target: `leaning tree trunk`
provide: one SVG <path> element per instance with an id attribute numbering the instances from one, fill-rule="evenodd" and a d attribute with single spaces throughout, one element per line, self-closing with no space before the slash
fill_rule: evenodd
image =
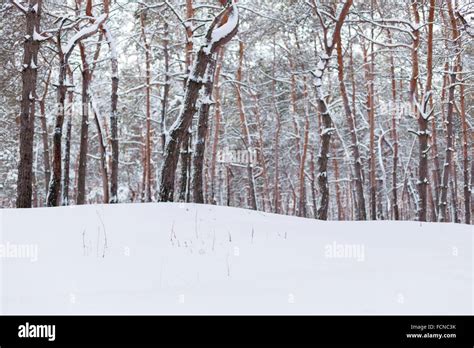
<path id="1" fill-rule="evenodd" d="M 315 0 L 313 0 L 313 8 L 320 20 L 324 33 L 324 52 L 320 55 L 320 59 L 315 73 L 316 103 L 322 119 L 322 130 L 320 140 L 320 150 L 317 161 L 318 181 L 320 196 L 319 206 L 317 210 L 317 218 L 321 220 L 328 220 L 329 198 L 328 171 L 328 165 L 331 137 L 334 131 L 333 124 L 324 96 L 323 85 L 323 77 L 326 70 L 335 45 L 341 32 L 342 27 L 352 5 L 354 0 L 347 0 L 344 5 L 336 22 L 335 28 L 332 37 L 328 37 L 328 28 L 317 11 L 317 6 Z"/>
<path id="2" fill-rule="evenodd" d="M 212 57 L 208 70 L 207 77 L 204 88 L 204 99 L 201 103 L 199 114 L 197 136 L 192 162 L 193 172 L 192 186 L 193 200 L 196 203 L 204 203 L 203 182 L 204 162 L 204 158 L 206 146 L 206 140 L 208 131 L 209 115 L 210 107 L 212 103 L 212 96 L 215 76 L 216 62 L 216 58 Z"/>
<path id="3" fill-rule="evenodd" d="M 220 15 L 215 18 L 206 36 L 207 45 L 203 46 L 199 51 L 192 71 L 185 88 L 184 105 L 182 110 L 176 121 L 169 131 L 166 141 L 165 152 L 165 156 L 161 172 L 161 180 L 159 196 L 161 202 L 166 202 L 173 201 L 176 170 L 179 158 L 179 152 L 181 144 L 192 122 L 193 117 L 197 111 L 197 102 L 199 97 L 199 93 L 204 84 L 203 79 L 211 61 L 212 55 L 216 52 L 218 48 L 224 45 L 234 37 L 238 29 L 238 11 L 236 5 L 232 2 L 232 6 L 228 6 Z M 223 37 L 213 37 L 214 29 L 218 26 L 225 29 L 220 31 L 229 33 Z M 225 23 L 221 23 L 224 18 L 228 19 Z"/>
<path id="4" fill-rule="evenodd" d="M 40 27 L 42 0 L 29 0 L 28 7 L 24 13 L 26 18 L 26 32 L 24 44 L 22 80 L 22 87 L 20 119 L 20 143 L 19 147 L 20 157 L 18 169 L 17 190 L 17 197 L 16 204 L 17 208 L 31 208 L 32 200 L 33 158 L 34 125 L 35 113 L 35 105 L 37 78 L 37 72 L 38 54 L 40 46 L 40 42 L 35 40 L 34 33 L 40 33 Z"/>

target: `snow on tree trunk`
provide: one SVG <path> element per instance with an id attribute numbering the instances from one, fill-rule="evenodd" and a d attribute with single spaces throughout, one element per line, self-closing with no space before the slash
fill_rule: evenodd
<path id="1" fill-rule="evenodd" d="M 185 89 L 184 105 L 177 119 L 170 129 L 166 139 L 165 156 L 161 172 L 161 180 L 159 196 L 161 202 L 174 201 L 174 193 L 175 179 L 180 146 L 191 124 L 193 117 L 198 110 L 198 100 L 200 92 L 204 84 L 204 77 L 213 55 L 219 47 L 223 46 L 234 37 L 238 29 L 238 8 L 233 2 L 232 5 L 227 7 L 220 15 L 215 18 L 208 31 L 206 38 L 206 45 L 202 46 L 199 51 Z M 227 18 L 226 23 L 220 23 L 223 18 Z"/>

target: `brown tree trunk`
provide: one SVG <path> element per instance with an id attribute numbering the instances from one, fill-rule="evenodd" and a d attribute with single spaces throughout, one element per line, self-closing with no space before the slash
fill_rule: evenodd
<path id="1" fill-rule="evenodd" d="M 264 139 L 263 130 L 260 111 L 259 102 L 257 95 L 254 95 L 255 115 L 256 122 L 258 130 L 259 137 L 258 146 L 258 159 L 262 169 L 262 173 L 261 174 L 263 178 L 263 211 L 271 211 L 271 206 L 269 189 L 269 185 L 268 170 L 264 152 Z"/>
<path id="2" fill-rule="evenodd" d="M 423 96 L 422 105 L 418 102 L 417 88 L 419 72 L 418 52 L 420 45 L 420 33 L 418 29 L 413 31 L 414 41 L 412 51 L 412 75 L 410 83 L 410 97 L 414 112 L 418 121 L 419 129 L 417 133 L 419 144 L 418 183 L 417 184 L 419 199 L 418 221 L 427 221 L 428 197 L 429 178 L 428 165 L 429 139 L 430 137 L 428 129 L 429 121 L 428 108 L 428 104 L 431 92 L 432 70 L 432 49 L 433 27 L 432 21 L 434 20 L 434 4 L 431 4 L 429 18 L 428 50 L 427 65 L 427 81 L 425 95 Z M 412 8 L 417 28 L 420 22 L 417 3 L 413 1 Z"/>
<path id="3" fill-rule="evenodd" d="M 237 96 L 237 104 L 239 112 L 241 129 L 242 129 L 242 138 L 244 143 L 245 149 L 249 154 L 249 160 L 247 164 L 248 189 L 249 205 L 251 209 L 256 210 L 258 209 L 257 205 L 255 187 L 253 168 L 254 164 L 251 161 L 252 142 L 248 125 L 247 118 L 245 111 L 243 102 L 241 85 L 243 78 L 243 70 L 244 48 L 244 44 L 241 40 L 239 43 L 239 65 L 236 78 L 237 82 L 236 86 Z"/>
<path id="4" fill-rule="evenodd" d="M 80 136 L 79 163 L 77 183 L 77 191 L 76 204 L 81 205 L 85 204 L 86 190 L 87 160 L 88 151 L 89 129 L 89 86 L 91 78 L 91 74 L 87 60 L 86 50 L 84 45 L 81 43 L 79 44 L 82 62 L 82 114 Z"/>
<path id="5" fill-rule="evenodd" d="M 20 119 L 19 160 L 17 186 L 17 191 L 16 208 L 31 208 L 32 202 L 33 159 L 34 124 L 35 116 L 35 105 L 37 78 L 37 74 L 38 54 L 40 46 L 40 42 L 34 40 L 34 32 L 40 33 L 40 27 L 42 0 L 29 0 L 27 12 L 24 14 L 26 18 L 26 33 L 24 41 L 22 80 L 22 91 L 20 109 Z"/>
<path id="6" fill-rule="evenodd" d="M 98 136 L 98 143 L 100 158 L 100 168 L 102 180 L 103 194 L 103 203 L 110 203 L 109 186 L 108 173 L 107 169 L 106 150 L 102 129 L 98 115 L 97 110 L 93 109 L 94 120 L 97 128 Z"/>
<path id="7" fill-rule="evenodd" d="M 146 18 L 145 11 L 142 10 L 140 20 L 141 18 L 141 27 L 145 50 L 146 78 L 145 77 L 146 85 L 146 126 L 145 149 L 145 162 L 144 166 L 146 169 L 145 176 L 146 174 L 145 187 L 145 202 L 152 202 L 152 194 L 151 190 L 152 184 L 152 170 L 151 159 L 152 155 L 151 124 L 151 54 L 151 48 L 146 36 L 145 23 Z"/>
<path id="8" fill-rule="evenodd" d="M 58 206 L 60 202 L 61 176 L 62 172 L 61 158 L 62 148 L 62 135 L 65 113 L 65 101 L 67 89 L 65 85 L 67 62 L 67 58 L 62 51 L 61 42 L 61 33 L 59 32 L 57 36 L 57 44 L 59 59 L 59 81 L 57 89 L 57 114 L 55 124 L 53 139 L 52 175 L 47 198 L 47 206 L 50 207 Z"/>
<path id="9" fill-rule="evenodd" d="M 192 121 L 190 127 L 182 146 L 181 153 L 181 168 L 180 185 L 179 200 L 189 202 L 192 189 L 191 184 L 192 159 L 193 155 L 192 144 Z M 187 21 L 186 26 L 186 34 L 185 57 L 185 63 L 186 77 L 184 80 L 184 88 L 186 86 L 192 64 L 193 54 L 193 29 L 192 31 L 194 14 L 193 1 L 191 0 L 186 0 L 186 17 Z"/>
<path id="10" fill-rule="evenodd" d="M 82 115 L 80 137 L 79 162 L 77 185 L 76 205 L 85 205 L 86 189 L 87 163 L 89 132 L 89 103 L 90 99 L 89 94 L 89 86 L 91 81 L 92 75 L 87 59 L 87 54 L 85 45 L 81 41 L 79 44 L 82 66 Z M 92 17 L 92 0 L 87 0 L 85 12 L 86 16 Z"/>
<path id="11" fill-rule="evenodd" d="M 219 79 L 222 67 L 222 63 L 224 51 L 224 49 L 221 49 L 220 54 L 217 65 L 216 72 L 215 97 L 215 112 L 214 131 L 212 151 L 212 156 L 210 172 L 210 178 L 211 190 L 210 197 L 212 204 L 217 204 L 216 193 L 216 177 L 217 155 L 217 151 L 219 144 L 219 135 L 221 128 L 221 96 L 219 83 Z"/>
<path id="12" fill-rule="evenodd" d="M 322 87 L 323 77 L 326 70 L 336 42 L 338 41 L 341 34 L 341 30 L 345 20 L 353 3 L 353 0 L 347 0 L 344 4 L 335 25 L 334 31 L 332 37 L 328 39 L 328 28 L 317 11 L 317 6 L 315 1 L 313 0 L 313 9 L 317 12 L 317 16 L 320 18 L 324 36 L 324 51 L 320 56 L 318 67 L 315 73 L 316 101 L 322 122 L 322 130 L 320 140 L 320 152 L 317 159 L 318 175 L 318 181 L 320 197 L 319 206 L 317 210 L 317 218 L 321 220 L 328 220 L 329 198 L 328 173 L 328 164 L 331 136 L 334 131 L 333 127 L 333 123 L 324 97 L 324 93 Z"/>
<path id="13" fill-rule="evenodd" d="M 276 56 L 275 49 L 276 45 L 274 43 L 273 62 L 273 67 L 272 71 L 273 75 L 272 84 L 272 103 L 274 111 L 276 125 L 275 125 L 274 148 L 274 190 L 273 205 L 274 213 L 280 214 L 281 210 L 281 204 L 280 181 L 280 145 L 281 123 L 281 116 L 278 108 L 276 96 Z"/>
<path id="14" fill-rule="evenodd" d="M 51 175 L 50 152 L 49 141 L 48 137 L 49 135 L 47 124 L 46 115 L 46 98 L 49 88 L 52 72 L 52 66 L 49 70 L 48 76 L 46 80 L 42 98 L 39 102 L 41 115 L 40 119 L 41 129 L 42 142 L 43 146 L 43 162 L 44 170 L 45 190 L 45 194 L 47 194 L 49 187 L 49 183 Z"/>
<path id="15" fill-rule="evenodd" d="M 357 136 L 354 113 L 351 109 L 344 81 L 344 65 L 342 51 L 342 43 L 340 38 L 336 43 L 337 47 L 338 71 L 339 87 L 343 102 L 344 110 L 348 121 L 351 138 L 351 146 L 353 158 L 354 174 L 355 184 L 357 196 L 357 220 L 366 220 L 367 218 L 364 193 L 362 167 L 359 145 Z"/>
<path id="16" fill-rule="evenodd" d="M 400 215 L 398 197 L 398 173 L 399 151 L 399 145 L 397 117 L 398 116 L 397 109 L 397 91 L 395 70 L 395 66 L 393 54 L 390 54 L 390 68 L 391 86 L 392 104 L 393 102 L 392 111 L 392 127 L 391 134 L 393 142 L 393 157 L 392 180 L 392 201 L 393 217 L 396 221 L 400 220 Z M 390 30 L 387 31 L 389 40 L 389 44 L 392 44 L 392 36 Z"/>
<path id="17" fill-rule="evenodd" d="M 462 134 L 462 143 L 463 165 L 463 185 L 464 207 L 464 220 L 466 224 L 471 224 L 471 207 L 472 193 L 470 187 L 470 180 L 471 180 L 469 171 L 470 167 L 469 160 L 469 138 L 467 116 L 465 101 L 465 85 L 466 81 L 464 77 L 463 70 L 462 56 L 461 53 L 458 57 L 457 71 L 460 82 L 459 99 L 460 108 L 459 112 L 461 120 Z M 459 50 L 462 51 L 461 38 L 459 40 Z"/>
<path id="18" fill-rule="evenodd" d="M 112 34 L 108 27 L 105 25 L 101 28 L 108 42 L 111 58 L 111 103 L 110 126 L 110 139 L 112 151 L 110 174 L 110 203 L 118 203 L 118 183 L 119 161 L 119 150 L 118 127 L 118 93 L 119 81 L 118 58 L 114 41 Z M 104 0 L 104 5 L 105 13 L 109 16 L 109 0 Z"/>
<path id="19" fill-rule="evenodd" d="M 305 103 L 305 119 L 304 138 L 302 155 L 300 156 L 299 181 L 299 193 L 298 212 L 298 216 L 303 217 L 307 217 L 306 200 L 306 192 L 305 175 L 306 161 L 308 152 L 309 140 L 309 135 L 310 123 L 308 105 L 308 90 L 307 86 L 306 77 L 304 77 L 303 88 L 303 96 Z"/>

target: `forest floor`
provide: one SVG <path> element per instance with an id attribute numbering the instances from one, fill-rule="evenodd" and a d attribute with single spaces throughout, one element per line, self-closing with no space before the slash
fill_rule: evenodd
<path id="1" fill-rule="evenodd" d="M 233 208 L 187 204 L 125 204 L 22 210 L 0 210 L 0 313 L 7 314 L 469 314 L 473 313 L 473 226 L 409 222 L 327 222 L 269 214 Z"/>

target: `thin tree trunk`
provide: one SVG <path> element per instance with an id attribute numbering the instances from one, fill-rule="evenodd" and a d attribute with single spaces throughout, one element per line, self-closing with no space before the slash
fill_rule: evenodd
<path id="1" fill-rule="evenodd" d="M 97 110 L 93 106 L 93 110 L 94 120 L 97 128 L 98 136 L 98 143 L 100 158 L 100 170 L 102 179 L 103 197 L 103 203 L 109 203 L 110 201 L 109 188 L 109 184 L 107 167 L 106 150 L 106 146 L 105 146 L 103 134 L 99 119 Z"/>
<path id="2" fill-rule="evenodd" d="M 216 71 L 215 98 L 215 112 L 214 131 L 212 152 L 212 156 L 210 172 L 211 194 L 210 198 L 213 205 L 217 203 L 216 194 L 216 177 L 217 155 L 217 151 L 219 144 L 219 135 L 221 128 L 221 94 L 220 90 L 219 79 L 222 67 L 222 63 L 224 51 L 224 49 L 220 49 L 220 56 L 218 59 Z"/>
<path id="3" fill-rule="evenodd" d="M 165 20 L 164 28 L 163 51 L 164 58 L 165 80 L 165 84 L 163 90 L 163 94 L 161 98 L 161 118 L 160 123 L 161 129 L 162 147 L 162 151 L 164 154 L 166 142 L 166 119 L 168 102 L 170 87 L 170 65 L 169 42 L 169 31 L 168 24 Z"/>
<path id="4" fill-rule="evenodd" d="M 448 104 L 446 120 L 446 149 L 445 162 L 443 168 L 442 180 L 441 185 L 439 207 L 439 216 L 438 218 L 440 222 L 447 222 L 447 200 L 448 188 L 452 163 L 452 158 L 454 150 L 454 127 L 453 129 L 454 115 L 455 89 L 457 80 L 456 73 L 456 67 L 453 62 L 452 70 L 449 75 L 448 98 Z M 454 50 L 456 54 L 460 54 L 458 47 L 457 41 L 459 37 L 456 20 L 452 6 L 452 2 L 448 1 L 448 10 L 451 23 L 452 40 L 454 41 Z"/>
<path id="5" fill-rule="evenodd" d="M 338 73 L 339 83 L 339 87 L 343 102 L 344 110 L 348 121 L 351 138 L 351 146 L 353 158 L 354 174 L 357 197 L 357 220 L 366 220 L 367 218 L 364 193 L 362 167 L 361 158 L 354 115 L 351 109 L 344 81 L 344 65 L 342 51 L 342 43 L 340 39 L 337 42 Z"/>
<path id="6" fill-rule="evenodd" d="M 62 50 L 61 43 L 61 33 L 59 32 L 57 36 L 57 44 L 59 59 L 59 81 L 57 89 L 57 113 L 53 138 L 53 151 L 52 174 L 51 181 L 49 185 L 49 191 L 47 199 L 47 205 L 50 207 L 58 206 L 60 202 L 61 176 L 62 172 L 61 157 L 62 150 L 61 146 L 65 107 L 65 101 L 67 89 L 65 83 L 67 64 L 67 60 Z"/>
<path id="7" fill-rule="evenodd" d="M 62 193 L 62 205 L 66 206 L 70 204 L 69 199 L 70 175 L 70 166 L 71 148 L 72 124 L 73 108 L 74 94 L 73 90 L 69 90 L 67 94 L 68 100 L 68 116 L 66 128 L 65 150 L 64 161 L 64 168 Z M 73 73 L 68 66 L 68 73 L 71 87 L 74 84 L 73 79 Z"/>
<path id="8" fill-rule="evenodd" d="M 299 192 L 298 213 L 300 217 L 307 217 L 306 200 L 306 196 L 305 171 L 307 155 L 308 154 L 309 138 L 310 123 L 308 105 L 308 90 L 307 86 L 306 77 L 303 77 L 303 98 L 305 102 L 305 122 L 304 135 L 303 150 L 302 155 L 300 159 L 299 178 Z"/>
<path id="9" fill-rule="evenodd" d="M 146 118 L 145 155 L 145 166 L 146 170 L 145 174 L 146 176 L 145 185 L 145 202 L 152 202 L 152 195 L 151 191 L 152 183 L 152 170 L 151 159 L 152 155 L 151 124 L 151 54 L 151 48 L 146 36 L 145 23 L 146 18 L 145 11 L 142 10 L 140 20 L 141 18 L 141 27 L 145 50 L 146 78 L 145 77 L 146 85 Z"/>
<path id="10" fill-rule="evenodd" d="M 77 183 L 77 190 L 76 205 L 85 205 L 86 187 L 87 164 L 89 123 L 89 94 L 90 72 L 85 49 L 85 47 L 81 42 L 80 47 L 82 63 L 82 115 L 80 137 L 79 164 Z"/>
<path id="11" fill-rule="evenodd" d="M 250 208 L 254 210 L 258 209 L 257 205 L 255 187 L 253 168 L 254 164 L 251 162 L 252 142 L 248 125 L 246 112 L 245 111 L 243 102 L 241 85 L 243 78 L 243 70 L 244 48 L 244 44 L 241 40 L 239 43 L 239 65 L 236 78 L 237 82 L 236 86 L 237 96 L 237 104 L 239 112 L 241 129 L 242 129 L 242 136 L 245 147 L 245 151 L 249 152 L 247 168 L 249 203 Z"/>
<path id="12" fill-rule="evenodd" d="M 472 193 L 470 189 L 470 179 L 471 181 L 469 170 L 470 166 L 469 161 L 469 139 L 465 98 L 465 82 L 463 71 L 462 55 L 460 54 L 458 57 L 457 71 L 460 82 L 459 99 L 460 108 L 459 113 L 461 118 L 462 136 L 463 171 L 463 184 L 464 206 L 464 220 L 466 224 L 471 224 L 471 205 Z M 461 37 L 459 40 L 459 50 L 462 51 Z"/>
<path id="13" fill-rule="evenodd" d="M 41 127 L 41 132 L 43 148 L 43 162 L 44 170 L 45 190 L 45 194 L 47 194 L 49 187 L 49 183 L 51 175 L 50 153 L 49 142 L 48 138 L 49 134 L 48 129 L 46 117 L 46 98 L 49 88 L 52 72 L 52 67 L 50 67 L 46 81 L 43 93 L 42 98 L 39 102 L 41 115 L 40 119 Z"/>
<path id="14" fill-rule="evenodd" d="M 399 151 L 399 143 L 397 118 L 398 114 L 396 104 L 397 106 L 397 91 L 395 70 L 395 66 L 393 54 L 390 54 L 390 66 L 391 88 L 392 101 L 393 105 L 392 110 L 392 125 L 391 133 L 393 144 L 393 157 L 392 180 L 392 201 L 393 217 L 396 221 L 400 220 L 399 204 L 398 199 L 398 173 Z M 392 37 L 391 32 L 389 29 L 387 32 L 389 40 L 389 44 L 392 44 Z"/>
<path id="15" fill-rule="evenodd" d="M 104 24 L 102 27 L 102 31 L 106 38 L 109 46 L 111 62 L 111 103 L 110 126 L 110 139 L 112 151 L 110 177 L 110 203 L 118 203 L 118 183 L 119 161 L 119 150 L 118 127 L 118 92 L 119 82 L 118 59 L 118 55 L 116 50 L 115 41 L 109 28 Z M 106 14 L 109 15 L 109 0 L 104 0 L 104 9 Z"/>

